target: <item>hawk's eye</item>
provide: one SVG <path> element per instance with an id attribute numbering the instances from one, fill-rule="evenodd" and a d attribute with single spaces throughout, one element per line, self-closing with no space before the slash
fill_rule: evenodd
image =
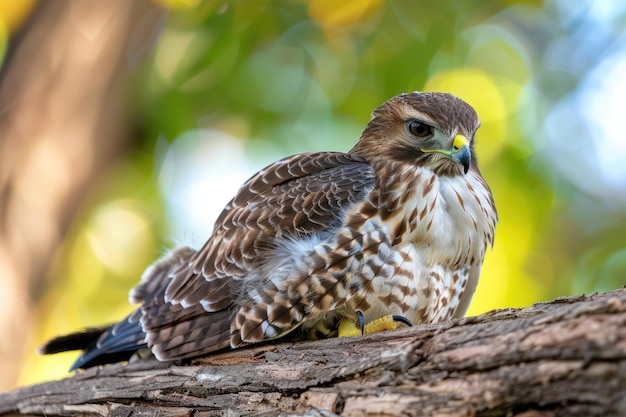
<path id="1" fill-rule="evenodd" d="M 408 128 L 411 134 L 417 137 L 423 138 L 432 135 L 432 129 L 430 126 L 420 122 L 416 120 L 413 120 L 408 123 Z"/>

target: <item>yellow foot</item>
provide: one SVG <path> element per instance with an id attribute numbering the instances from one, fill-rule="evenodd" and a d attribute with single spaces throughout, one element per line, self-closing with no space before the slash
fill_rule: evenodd
<path id="1" fill-rule="evenodd" d="M 374 333 L 387 330 L 395 330 L 400 322 L 412 328 L 413 324 L 406 317 L 398 315 L 387 315 L 365 324 L 364 321 L 363 313 L 357 310 L 357 322 L 347 319 L 342 319 L 339 324 L 338 331 L 339 337 L 356 336 Z"/>

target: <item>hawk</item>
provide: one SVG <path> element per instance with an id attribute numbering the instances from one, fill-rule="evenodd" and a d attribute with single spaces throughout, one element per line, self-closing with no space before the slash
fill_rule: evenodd
<path id="1" fill-rule="evenodd" d="M 296 154 L 265 167 L 244 183 L 217 219 L 212 234 L 201 249 L 180 246 L 146 269 L 139 284 L 130 292 L 130 301 L 140 306 L 124 320 L 109 327 L 92 329 L 51 340 L 39 349 L 42 354 L 78 349 L 85 350 L 71 369 L 127 360 L 137 351 L 148 347 L 158 360 L 168 361 L 194 357 L 223 349 L 295 335 L 332 335 L 344 323 L 371 322 L 390 317 L 409 323 L 435 323 L 464 315 L 474 293 L 487 247 L 493 244 L 497 214 L 491 191 L 479 171 L 473 150 L 474 136 L 481 123 L 472 106 L 450 94 L 414 92 L 397 95 L 377 108 L 356 145 L 348 152 L 319 152 Z"/>

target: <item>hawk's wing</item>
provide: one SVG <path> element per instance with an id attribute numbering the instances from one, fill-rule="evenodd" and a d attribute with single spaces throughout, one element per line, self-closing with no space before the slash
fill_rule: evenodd
<path id="1" fill-rule="evenodd" d="M 363 200 L 374 185 L 374 171 L 365 159 L 351 154 L 332 152 L 321 152 L 295 155 L 281 160 L 260 171 L 245 183 L 224 210 L 216 222 L 213 234 L 202 249 L 170 275 L 162 302 L 144 303 L 141 322 L 149 343 L 160 360 L 169 360 L 202 354 L 227 346 L 230 339 L 229 331 L 233 304 L 237 299 L 242 281 L 258 273 L 264 261 L 264 255 L 282 238 L 304 237 L 312 235 L 327 235 L 340 226 L 343 215 L 348 207 Z"/>

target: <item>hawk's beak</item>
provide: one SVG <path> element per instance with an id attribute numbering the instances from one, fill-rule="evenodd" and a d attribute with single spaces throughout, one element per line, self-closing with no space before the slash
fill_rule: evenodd
<path id="1" fill-rule="evenodd" d="M 427 153 L 431 153 L 435 152 L 444 154 L 450 157 L 453 161 L 460 163 L 463 167 L 466 175 L 470 167 L 471 159 L 471 154 L 469 146 L 469 140 L 464 136 L 458 133 L 454 138 L 453 145 L 451 150 L 439 149 L 419 149 L 423 152 Z"/>
<path id="2" fill-rule="evenodd" d="M 462 165 L 464 169 L 464 172 L 466 175 L 469 169 L 471 160 L 471 156 L 468 139 L 464 135 L 457 134 L 454 139 L 453 144 L 453 150 L 450 154 L 451 158 Z"/>

